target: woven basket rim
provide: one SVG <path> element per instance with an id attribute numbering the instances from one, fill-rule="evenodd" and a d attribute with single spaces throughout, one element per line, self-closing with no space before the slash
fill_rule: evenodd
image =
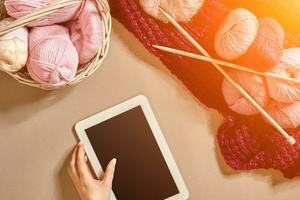
<path id="1" fill-rule="evenodd" d="M 20 71 L 14 72 L 7 71 L 1 68 L 0 70 L 10 75 L 17 81 L 22 84 L 46 90 L 55 90 L 64 87 L 72 86 L 80 82 L 85 79 L 91 75 L 100 67 L 108 52 L 109 47 L 112 22 L 109 5 L 107 0 L 92 0 L 96 6 L 100 16 L 103 22 L 103 38 L 102 45 L 99 49 L 96 56 L 89 62 L 83 65 L 79 65 L 76 73 L 75 77 L 66 84 L 60 87 L 48 86 L 43 85 L 37 82 L 31 78 L 25 66 Z M 86 0 L 59 0 L 53 2 L 46 7 L 37 10 L 19 19 L 15 20 L 9 25 L 4 29 L 0 30 L 0 37 L 5 34 L 21 27 L 25 26 L 30 23 L 41 17 L 45 16 L 51 12 L 52 12 L 63 7 L 77 3 L 81 3 Z M 0 20 L 9 17 L 6 12 L 4 4 L 4 0 L 0 0 Z"/>

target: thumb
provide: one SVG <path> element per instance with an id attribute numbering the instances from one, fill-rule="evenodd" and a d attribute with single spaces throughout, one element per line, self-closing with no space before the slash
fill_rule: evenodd
<path id="1" fill-rule="evenodd" d="M 113 181 L 115 168 L 116 162 L 117 161 L 114 157 L 114 159 L 112 159 L 108 165 L 104 174 L 103 183 L 108 186 L 111 187 Z"/>

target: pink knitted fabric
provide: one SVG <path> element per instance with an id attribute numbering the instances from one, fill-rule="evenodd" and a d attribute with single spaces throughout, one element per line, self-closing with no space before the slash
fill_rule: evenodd
<path id="1" fill-rule="evenodd" d="M 140 6 L 138 0 L 110 0 L 113 16 L 119 20 L 150 52 L 159 57 L 172 73 L 177 76 L 196 97 L 203 103 L 209 107 L 216 109 L 225 117 L 225 121 L 218 131 L 218 142 L 222 153 L 226 163 L 234 169 L 239 170 L 246 170 L 263 168 L 267 169 L 272 168 L 282 171 L 285 176 L 291 178 L 300 175 L 300 134 L 297 129 L 288 131 L 294 136 L 297 141 L 296 145 L 292 146 L 271 126 L 262 119 L 260 115 L 247 117 L 236 114 L 229 110 L 222 95 L 221 86 L 223 78 L 210 64 L 202 62 L 198 62 L 194 60 L 155 50 L 152 46 L 154 44 L 164 45 L 192 52 L 197 52 L 185 38 L 170 24 L 164 24 L 147 15 Z M 198 14 L 188 23 L 182 25 L 211 55 L 215 57 L 213 43 L 215 34 L 219 25 L 222 20 L 230 10 L 223 4 L 221 0 L 206 0 Z M 290 45 L 298 41 L 298 37 L 294 35 L 290 35 L 286 43 Z"/>

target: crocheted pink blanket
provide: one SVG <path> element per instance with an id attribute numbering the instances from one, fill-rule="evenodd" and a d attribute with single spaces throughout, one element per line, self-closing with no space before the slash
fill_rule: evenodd
<path id="1" fill-rule="evenodd" d="M 300 135 L 298 130 L 288 130 L 290 134 L 294 136 L 297 142 L 294 146 L 290 145 L 286 141 L 273 127 L 268 124 L 259 115 L 250 117 L 241 116 L 236 114 L 229 110 L 224 100 L 221 89 L 221 85 L 223 78 L 213 66 L 207 63 L 201 62 L 167 53 L 164 53 L 154 49 L 152 45 L 157 44 L 171 47 L 191 52 L 197 52 L 187 40 L 170 24 L 164 24 L 146 14 L 140 6 L 138 0 L 110 0 L 112 15 L 122 23 L 146 48 L 163 62 L 173 74 L 177 76 L 196 97 L 204 104 L 211 108 L 217 109 L 225 118 L 223 125 L 219 128 L 217 137 L 220 148 L 226 163 L 234 169 L 239 170 L 246 170 L 263 168 L 267 169 L 272 168 L 280 170 L 286 177 L 291 178 L 300 175 Z M 213 47 L 213 42 L 216 31 L 221 21 L 230 10 L 225 6 L 221 0 L 206 0 L 200 11 L 189 23 L 181 24 L 210 54 L 216 57 Z"/>

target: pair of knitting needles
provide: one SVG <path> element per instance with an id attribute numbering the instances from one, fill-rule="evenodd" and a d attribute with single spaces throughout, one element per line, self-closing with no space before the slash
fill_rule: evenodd
<path id="1" fill-rule="evenodd" d="M 224 66 L 239 70 L 261 75 L 270 76 L 279 79 L 295 82 L 294 79 L 289 80 L 289 78 L 282 77 L 278 75 L 271 73 L 264 73 L 255 71 L 242 66 L 237 65 L 223 61 L 211 58 L 207 51 L 186 31 L 178 24 L 174 18 L 170 16 L 167 12 L 160 8 L 160 12 L 162 12 L 169 21 L 180 33 L 184 35 L 187 40 L 192 43 L 194 47 L 200 51 L 204 56 L 199 55 L 163 46 L 153 45 L 154 48 L 167 52 L 193 58 L 199 60 L 210 62 L 229 82 L 254 106 L 282 135 L 291 145 L 295 145 L 296 141 L 293 136 L 290 136 L 271 116 L 251 97 L 245 90 L 245 89 L 232 79 L 228 74 L 220 65 L 224 65 Z M 300 83 L 298 80 L 297 83 Z"/>
<path id="2" fill-rule="evenodd" d="M 279 80 L 286 81 L 291 83 L 300 84 L 300 80 L 294 78 L 284 77 L 280 75 L 270 72 L 261 72 L 255 71 L 249 68 L 236 64 L 220 60 L 209 57 L 196 54 L 180 50 L 164 46 L 157 45 L 153 45 L 153 47 L 162 51 L 163 51 L 179 55 L 191 58 L 198 60 L 216 64 L 220 65 L 227 68 L 233 69 L 250 73 L 263 76 L 274 78 Z"/>

